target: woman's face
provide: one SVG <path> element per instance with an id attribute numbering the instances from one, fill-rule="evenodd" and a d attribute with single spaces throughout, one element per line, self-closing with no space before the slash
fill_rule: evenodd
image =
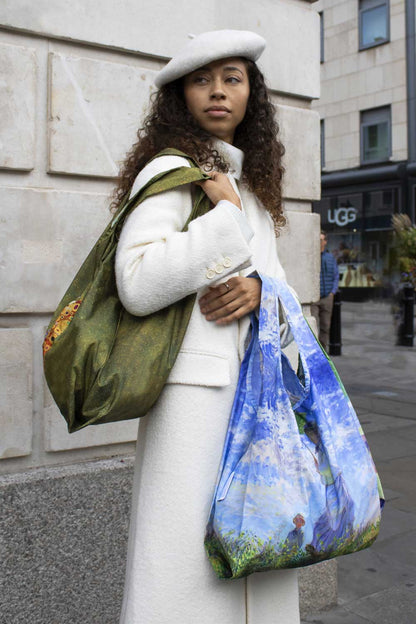
<path id="1" fill-rule="evenodd" d="M 244 60 L 237 58 L 228 58 L 213 62 L 185 76 L 184 81 L 184 95 L 187 107 L 194 118 L 201 127 L 212 135 L 232 144 L 234 137 L 235 130 L 244 118 L 250 91 L 248 74 Z"/>

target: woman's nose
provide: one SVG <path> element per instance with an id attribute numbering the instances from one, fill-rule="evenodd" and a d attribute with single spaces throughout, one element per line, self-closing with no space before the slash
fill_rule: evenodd
<path id="1" fill-rule="evenodd" d="M 225 93 L 222 82 L 219 80 L 213 82 L 211 91 L 210 96 L 213 99 L 221 99 L 225 97 Z"/>

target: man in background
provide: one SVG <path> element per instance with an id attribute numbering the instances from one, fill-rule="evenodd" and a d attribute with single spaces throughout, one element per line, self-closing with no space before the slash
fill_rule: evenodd
<path id="1" fill-rule="evenodd" d="M 329 335 L 333 305 L 334 296 L 338 289 L 339 273 L 337 263 L 332 253 L 326 250 L 327 240 L 327 234 L 322 230 L 320 235 L 321 257 L 320 286 L 320 300 L 311 305 L 311 313 L 316 321 L 318 330 L 319 340 L 324 349 L 328 352 L 329 342 Z"/>

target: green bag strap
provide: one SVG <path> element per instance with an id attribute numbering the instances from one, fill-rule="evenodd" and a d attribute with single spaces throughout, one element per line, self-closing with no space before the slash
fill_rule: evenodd
<path id="1" fill-rule="evenodd" d="M 191 166 L 181 166 L 157 174 L 150 180 L 134 196 L 125 199 L 110 224 L 110 229 L 120 227 L 130 212 L 148 197 L 176 188 L 180 186 L 207 179 L 209 179 L 209 175 L 203 172 L 191 157 L 180 151 L 174 148 L 166 148 L 154 156 L 149 162 L 161 156 L 168 155 L 173 155 L 183 157 L 189 162 Z M 194 219 L 198 212 L 201 204 L 206 196 L 201 187 L 194 201 L 192 210 L 183 229 L 186 230 L 191 220 Z"/>

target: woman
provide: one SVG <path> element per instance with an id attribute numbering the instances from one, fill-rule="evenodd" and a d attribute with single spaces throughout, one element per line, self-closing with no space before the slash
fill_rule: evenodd
<path id="1" fill-rule="evenodd" d="M 233 582 L 219 581 L 213 573 L 203 547 L 204 533 L 249 327 L 249 314 L 260 304 L 261 282 L 248 276 L 257 270 L 276 277 L 285 276 L 276 253 L 275 228 L 284 222 L 281 203 L 282 146 L 276 138 L 277 130 L 264 81 L 255 63 L 265 46 L 263 38 L 245 31 L 218 31 L 197 36 L 159 73 L 155 84 L 160 87 L 150 113 L 122 171 L 117 197 L 135 193 L 156 174 L 180 166 L 189 166 L 188 161 L 178 156 L 163 156 L 147 162 L 165 147 L 174 147 L 192 156 L 211 177 L 201 184 L 214 207 L 190 223 L 187 233 L 181 231 L 192 207 L 192 188 L 181 187 L 145 200 L 128 218 L 121 233 L 116 260 L 116 274 L 120 299 L 131 314 L 147 315 L 195 292 L 197 299 L 182 347 L 163 392 L 150 414 L 140 422 L 135 474 L 125 591 L 121 624 L 187 624 L 198 620 L 199 624 L 272 624 L 295 624 L 299 621 L 296 571 L 269 572 Z"/>

